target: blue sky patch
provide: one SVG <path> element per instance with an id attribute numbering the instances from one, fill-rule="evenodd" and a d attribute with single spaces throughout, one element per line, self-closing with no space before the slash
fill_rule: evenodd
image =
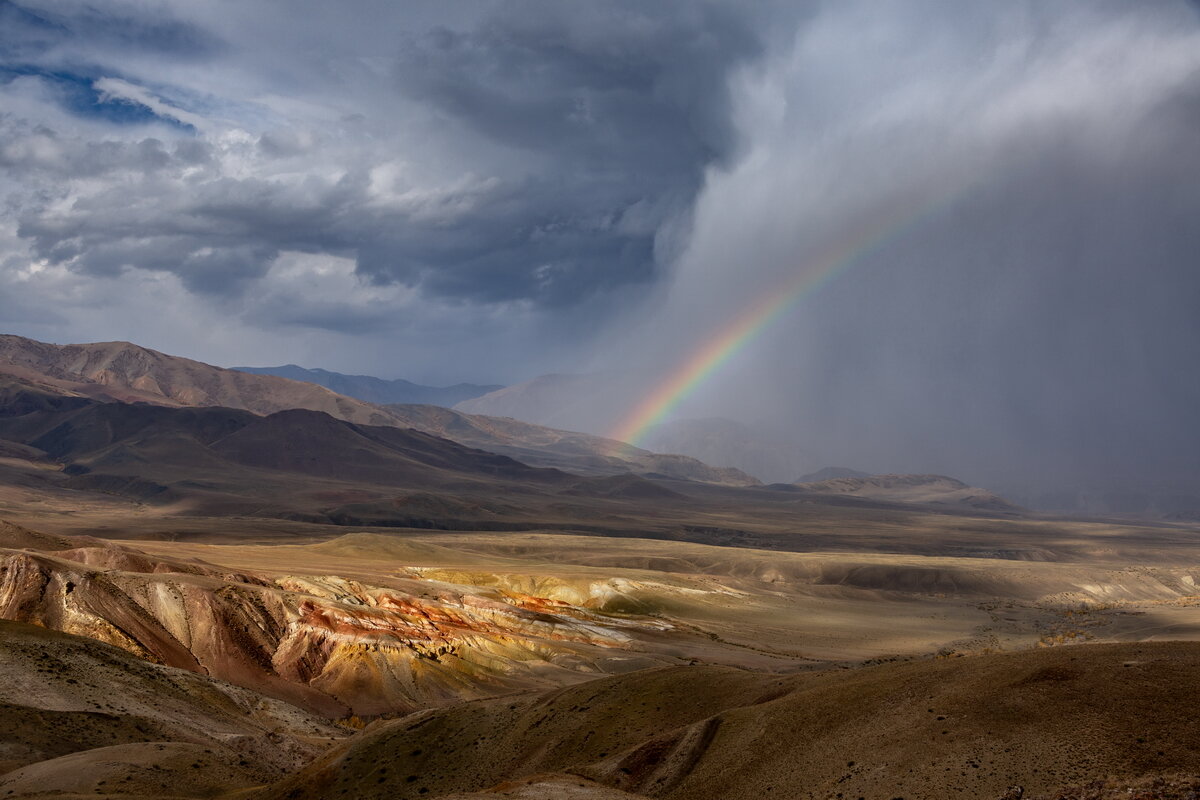
<path id="1" fill-rule="evenodd" d="M 70 112 L 82 117 L 102 120 L 116 125 L 132 125 L 159 122 L 187 132 L 194 132 L 194 128 L 175 119 L 157 115 L 150 109 L 138 103 L 117 98 L 107 98 L 93 87 L 93 82 L 100 77 L 119 77 L 115 75 L 103 76 L 94 72 L 84 73 L 45 69 L 29 65 L 0 65 L 0 84 L 7 84 L 20 77 L 32 76 L 40 79 L 52 89 L 60 105 Z"/>

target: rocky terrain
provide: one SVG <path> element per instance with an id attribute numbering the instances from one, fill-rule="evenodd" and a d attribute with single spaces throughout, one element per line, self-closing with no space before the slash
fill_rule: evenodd
<path id="1" fill-rule="evenodd" d="M 303 765 L 349 731 L 284 703 L 194 672 L 153 664 L 103 642 L 9 621 L 0 622 L 0 797 L 78 796 L 213 797 L 228 790 L 267 783 Z"/>
<path id="2" fill-rule="evenodd" d="M 1110 797 L 1115 787 L 1158 787 L 1160 798 L 1181 781 L 1153 780 L 1200 769 L 1200 743 L 1187 738 L 1200 666 L 1200 644 L 1139 642 L 1147 636 L 1197 629 L 1196 570 L 1077 565 L 1074 575 L 1055 563 L 912 559 L 771 553 L 687 544 L 538 535 L 388 536 L 362 533 L 304 545 L 192 544 L 149 540 L 138 546 L 2 526 L 0 617 L 28 619 L 43 627 L 0 625 L 0 702 L 6 704 L 0 791 L 14 797 L 206 797 L 309 798 L 494 797 L 597 800 L 642 797 L 1013 797 Z M 928 657 L 936 643 L 916 644 L 939 631 L 959 644 Z M 358 734 L 329 722 L 380 715 Z M 966 639 L 942 626 L 960 615 Z M 910 645 L 893 635 L 912 622 Z"/>
<path id="3" fill-rule="evenodd" d="M 579 778 L 572 789 L 578 797 L 609 798 L 616 789 L 642 798 L 817 798 L 842 797 L 1000 798 L 1016 796 L 1103 797 L 1099 794 L 1061 794 L 1061 786 L 1091 782 L 1097 775 L 1126 786 L 1159 773 L 1196 773 L 1200 768 L 1200 734 L 1191 723 L 1191 709 L 1199 697 L 1200 644 L 1145 643 L 1124 645 L 1093 645 L 785 676 L 703 667 L 673 667 L 605 679 L 531 697 L 471 704 L 381 723 L 336 746 L 301 772 L 258 794 L 256 798 L 423 798 L 485 791 L 530 798 Z"/>
<path id="4" fill-rule="evenodd" d="M 382 586 L 335 575 L 260 574 L 231 570 L 193 559 L 167 559 L 99 540 L 51 537 L 0 522 L 0 617 L 103 641 L 150 662 L 217 677 L 331 717 L 403 712 L 443 703 L 577 681 L 606 672 L 620 672 L 678 660 L 635 645 L 639 636 L 655 637 L 670 625 L 651 620 L 632 620 L 603 613 L 610 596 L 576 598 L 580 604 L 498 588 L 457 584 L 402 570 Z"/>
<path id="5" fill-rule="evenodd" d="M 1120 567 L 1098 549 L 1089 556 L 1043 537 L 1047 555 L 1077 562 L 768 552 L 688 543 L 537 534 L 389 535 L 358 533 L 306 544 L 192 544 L 171 540 L 119 543 L 3 525 L 0 553 L 0 616 L 44 626 L 0 630 L 0 690 L 10 679 L 0 789 L 13 797 L 211 797 L 244 790 L 259 798 L 482 797 L 540 798 L 727 797 L 1006 797 L 1015 785 L 1028 797 L 1102 798 L 1127 787 L 1145 787 L 1144 797 L 1173 797 L 1167 777 L 1197 769 L 1200 745 L 1187 739 L 1200 644 L 1141 642 L 1200 630 L 1196 567 L 1180 568 L 1178 554 L 1145 568 Z M 236 732 L 208 719 L 226 704 L 215 691 L 234 698 Z M 328 721 L 384 716 L 357 734 Z M 176 689 L 141 686 L 165 674 Z M 267 724 L 266 755 L 253 742 Z M 1185 546 L 1161 537 L 1150 550 Z M 236 742 L 235 756 L 212 741 Z"/>

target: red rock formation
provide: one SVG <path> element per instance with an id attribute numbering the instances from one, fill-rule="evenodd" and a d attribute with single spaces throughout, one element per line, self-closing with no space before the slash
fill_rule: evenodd
<path id="1" fill-rule="evenodd" d="M 607 660 L 616 668 L 631 637 L 592 611 L 541 598 L 404 577 L 388 588 L 335 577 L 287 576 L 272 579 L 203 563 L 163 559 L 101 541 L 56 540 L 0 535 L 0 617 L 99 639 L 154 662 L 219 677 L 330 716 L 404 711 L 462 697 L 482 697 L 532 686 L 571 682 L 605 670 Z M 29 543 L 40 543 L 48 549 L 29 549 Z"/>

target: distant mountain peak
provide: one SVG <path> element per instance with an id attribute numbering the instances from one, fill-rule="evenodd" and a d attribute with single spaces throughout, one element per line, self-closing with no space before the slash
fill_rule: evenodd
<path id="1" fill-rule="evenodd" d="M 924 474 L 890 474 L 868 475 L 857 473 L 853 476 L 839 476 L 816 481 L 797 480 L 796 486 L 811 493 L 845 495 L 880 501 L 956 506 L 1004 513 L 1019 511 L 1019 507 L 1002 497 L 988 490 L 971 486 L 959 480 L 944 475 Z M 840 468 L 827 468 L 813 475 L 832 472 Z"/>
<path id="2" fill-rule="evenodd" d="M 847 478 L 866 478 L 870 477 L 870 473 L 862 472 L 851 468 L 834 466 L 832 467 L 826 467 L 817 471 L 803 475 L 794 481 L 795 484 L 813 483 L 836 479 Z"/>
<path id="3" fill-rule="evenodd" d="M 232 367 L 236 371 L 260 375 L 270 375 L 317 384 L 337 393 L 367 402 L 379 404 L 420 404 L 450 407 L 458 403 L 478 397 L 503 388 L 498 385 L 481 385 L 462 383 L 444 387 L 425 386 L 402 379 L 383 379 L 373 376 L 344 374 L 321 368 L 307 368 L 294 364 L 273 367 Z"/>

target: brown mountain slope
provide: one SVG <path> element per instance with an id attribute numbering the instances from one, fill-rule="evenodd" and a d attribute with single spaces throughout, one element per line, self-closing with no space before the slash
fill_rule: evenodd
<path id="1" fill-rule="evenodd" d="M 478 791 L 506 781 L 540 773 L 560 771 L 609 757 L 668 731 L 703 720 L 726 709 L 754 703 L 772 683 L 761 674 L 720 667 L 646 670 L 626 676 L 604 678 L 538 695 L 497 700 L 428 711 L 391 722 L 381 722 L 330 751 L 297 776 L 260 794 L 256 798 L 419 798 Z"/>
<path id="2" fill-rule="evenodd" d="M 126 342 L 56 345 L 11 335 L 0 335 L 0 376 L 38 388 L 42 393 L 94 398 L 107 401 L 140 402 L 179 407 L 218 406 L 266 415 L 285 410 L 302 409 L 324 412 L 336 418 L 360 424 L 409 427 L 467 445 L 506 455 L 536 466 L 556 467 L 585 474 L 660 473 L 670 477 L 734 485 L 754 485 L 758 481 L 736 470 L 718 469 L 682 456 L 659 456 L 612 440 L 503 419 L 473 416 L 434 406 L 378 406 L 337 394 L 316 384 L 216 367 L 181 357 L 171 356 Z"/>
<path id="3" fill-rule="evenodd" d="M 193 760 L 222 765 L 226 779 L 215 782 L 224 788 L 262 783 L 302 766 L 344 731 L 285 703 L 194 673 L 148 663 L 108 644 L 0 619 L 0 774 L 0 796 L 22 796 L 31 791 L 73 790 L 99 794 L 94 784 L 96 775 L 112 777 L 109 765 L 119 747 L 126 762 L 149 756 L 161 759 L 167 742 L 188 759 L 174 775 L 161 774 L 159 779 L 186 786 L 195 773 L 208 773 L 201 782 L 212 785 L 213 770 L 187 767 Z M 168 794 L 189 795 L 174 785 Z"/>
<path id="4" fill-rule="evenodd" d="M 125 402 L 139 401 L 174 406 L 219 406 L 266 414 L 294 407 L 322 411 L 342 419 L 369 424 L 388 424 L 387 416 L 371 405 L 332 392 L 315 384 L 218 368 L 182 357 L 171 356 L 126 342 L 55 345 L 10 335 L 0 335 L 0 372 L 88 396 Z"/>
<path id="5" fill-rule="evenodd" d="M 535 469 L 501 455 L 473 449 L 411 429 L 358 425 L 307 409 L 283 411 L 264 417 L 224 408 L 174 409 L 113 403 L 89 405 L 64 414 L 32 415 L 0 424 L 0 432 L 80 468 L 111 467 L 132 461 L 141 465 L 189 467 L 209 463 L 227 468 L 234 465 L 367 483 L 416 486 L 477 476 L 564 485 L 571 477 L 554 470 Z"/>
<path id="6" fill-rule="evenodd" d="M 534 697 L 469 704 L 379 724 L 338 746 L 298 774 L 254 796 L 260 800 L 348 797 L 404 800 L 472 792 L 548 771 L 580 776 L 640 796 L 678 799 L 849 798 L 1003 798 L 1015 785 L 1032 794 L 1108 776 L 1124 780 L 1200 771 L 1200 732 L 1191 719 L 1200 695 L 1200 643 L 1144 643 L 1133 645 L 1086 645 L 783 677 L 701 667 L 668 668 L 615 677 Z"/>
<path id="7" fill-rule="evenodd" d="M 382 500 L 381 508 L 361 508 L 355 513 L 383 515 L 403 521 L 420 510 L 388 507 L 397 490 L 436 489 L 487 495 L 546 493 L 587 480 L 555 470 L 532 468 L 505 456 L 471 448 L 408 428 L 358 425 L 315 411 L 289 410 L 263 417 L 245 411 L 215 407 L 175 408 L 145 404 L 105 403 L 83 398 L 66 398 L 64 403 L 43 403 L 45 397 L 31 390 L 23 394 L 10 391 L 0 404 L 0 438 L 64 465 L 63 474 L 43 476 L 74 488 L 113 493 L 156 504 L 183 503 L 195 513 L 255 513 L 262 516 L 312 515 L 314 519 L 344 516 L 343 503 Z"/>
<path id="8" fill-rule="evenodd" d="M 541 775 L 514 781 L 507 781 L 482 792 L 457 793 L 442 796 L 445 800 L 634 800 L 643 796 L 620 791 L 577 775 Z"/>

